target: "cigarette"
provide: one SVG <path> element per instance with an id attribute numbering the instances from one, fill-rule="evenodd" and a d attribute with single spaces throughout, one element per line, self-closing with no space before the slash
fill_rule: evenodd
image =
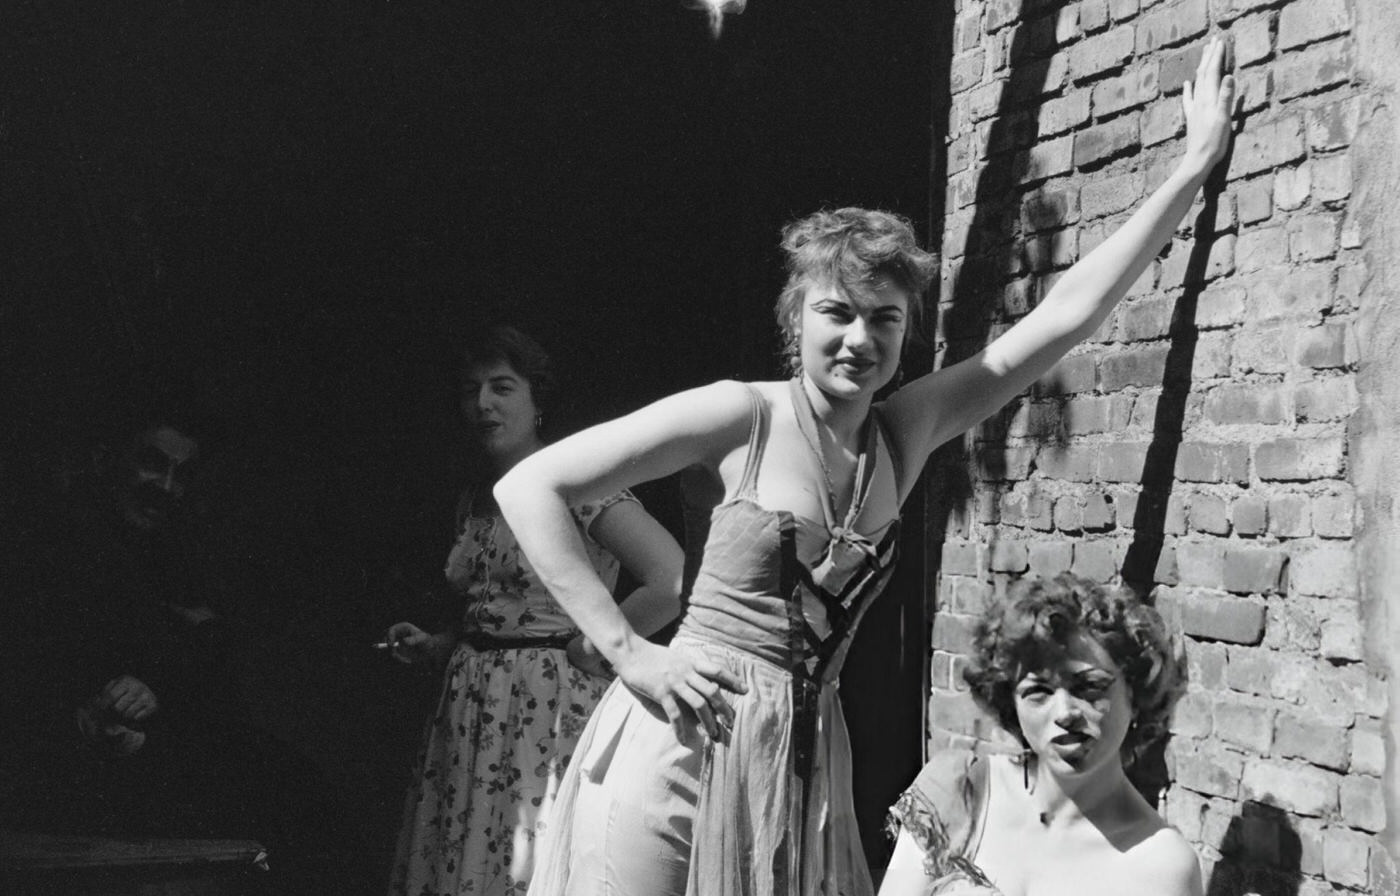
<path id="1" fill-rule="evenodd" d="M 398 646 L 398 642 L 378 642 L 371 645 L 372 649 L 383 650 L 391 650 Z"/>

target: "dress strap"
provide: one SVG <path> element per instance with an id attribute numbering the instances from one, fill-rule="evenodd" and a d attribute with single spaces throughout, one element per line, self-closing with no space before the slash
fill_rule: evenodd
<path id="1" fill-rule="evenodd" d="M 769 410 L 766 402 L 759 392 L 752 384 L 743 383 L 749 395 L 751 407 L 751 426 L 748 443 L 748 451 L 737 495 L 752 498 L 756 493 L 757 480 L 762 457 L 769 432 Z"/>

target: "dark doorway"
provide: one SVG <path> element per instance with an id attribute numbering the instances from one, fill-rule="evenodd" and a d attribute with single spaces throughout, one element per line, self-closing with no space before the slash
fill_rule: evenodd
<path id="1" fill-rule="evenodd" d="M 282 721 L 339 775 L 378 775 L 400 755 L 368 746 L 400 684 L 364 669 L 364 649 L 388 614 L 376 583 L 401 556 L 441 542 L 424 507 L 451 495 L 460 453 L 449 364 L 456 337 L 484 319 L 506 318 L 540 335 L 566 376 L 572 397 L 557 432 L 621 413 L 663 394 L 723 377 L 764 378 L 780 375 L 771 307 L 782 280 L 777 234 L 784 221 L 822 206 L 871 205 L 907 214 L 927 237 L 936 6 L 923 0 L 802 4 L 753 0 L 716 41 L 682 0 L 529 0 L 513 4 L 357 2 L 87 4 L 20 0 L 0 12 L 7 48 L 0 60 L 0 229 L 8 249 L 0 267 L 0 387 L 12 433 L 81 430 L 131 377 L 174 372 L 225 420 L 242 459 L 223 490 L 244 503 L 280 624 L 318 633 L 312 656 L 274 678 L 280 694 L 315 709 Z M 882 812 L 921 761 L 924 639 L 919 519 L 911 518 L 897 594 L 871 616 L 847 668 L 847 706 L 857 753 L 857 789 L 868 852 L 883 864 Z M 392 781 L 363 797 L 391 828 L 397 812 Z M 348 698 L 346 681 L 372 692 Z"/>

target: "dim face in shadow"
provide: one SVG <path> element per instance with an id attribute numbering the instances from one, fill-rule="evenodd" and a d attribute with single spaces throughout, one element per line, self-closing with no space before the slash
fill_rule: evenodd
<path id="1" fill-rule="evenodd" d="M 504 360 L 471 364 L 463 379 L 461 406 L 473 436 L 499 470 L 506 469 L 541 446 L 539 431 L 540 412 L 534 398 L 531 383 Z"/>
<path id="2" fill-rule="evenodd" d="M 157 425 L 144 430 L 121 457 L 117 490 L 117 501 L 122 518 L 134 528 L 143 531 L 153 531 L 166 525 L 184 498 L 199 454 L 199 444 L 191 437 L 170 425 Z"/>

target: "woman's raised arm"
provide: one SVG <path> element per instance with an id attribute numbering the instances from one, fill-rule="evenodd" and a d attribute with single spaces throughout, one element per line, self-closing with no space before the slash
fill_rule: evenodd
<path id="1" fill-rule="evenodd" d="M 922 377 L 897 392 L 885 405 L 886 416 L 900 435 L 902 452 L 913 470 L 937 447 L 985 419 L 1046 373 L 1068 350 L 1095 331 L 1173 233 L 1208 176 L 1227 150 L 1234 99 L 1234 77 L 1222 74 L 1226 49 L 1219 38 L 1213 38 L 1204 49 L 1194 83 L 1184 84 L 1182 99 L 1187 127 L 1185 153 L 1174 172 L 1115 233 L 1069 269 L 1040 304 L 1001 337 L 975 355 L 955 365 Z"/>

